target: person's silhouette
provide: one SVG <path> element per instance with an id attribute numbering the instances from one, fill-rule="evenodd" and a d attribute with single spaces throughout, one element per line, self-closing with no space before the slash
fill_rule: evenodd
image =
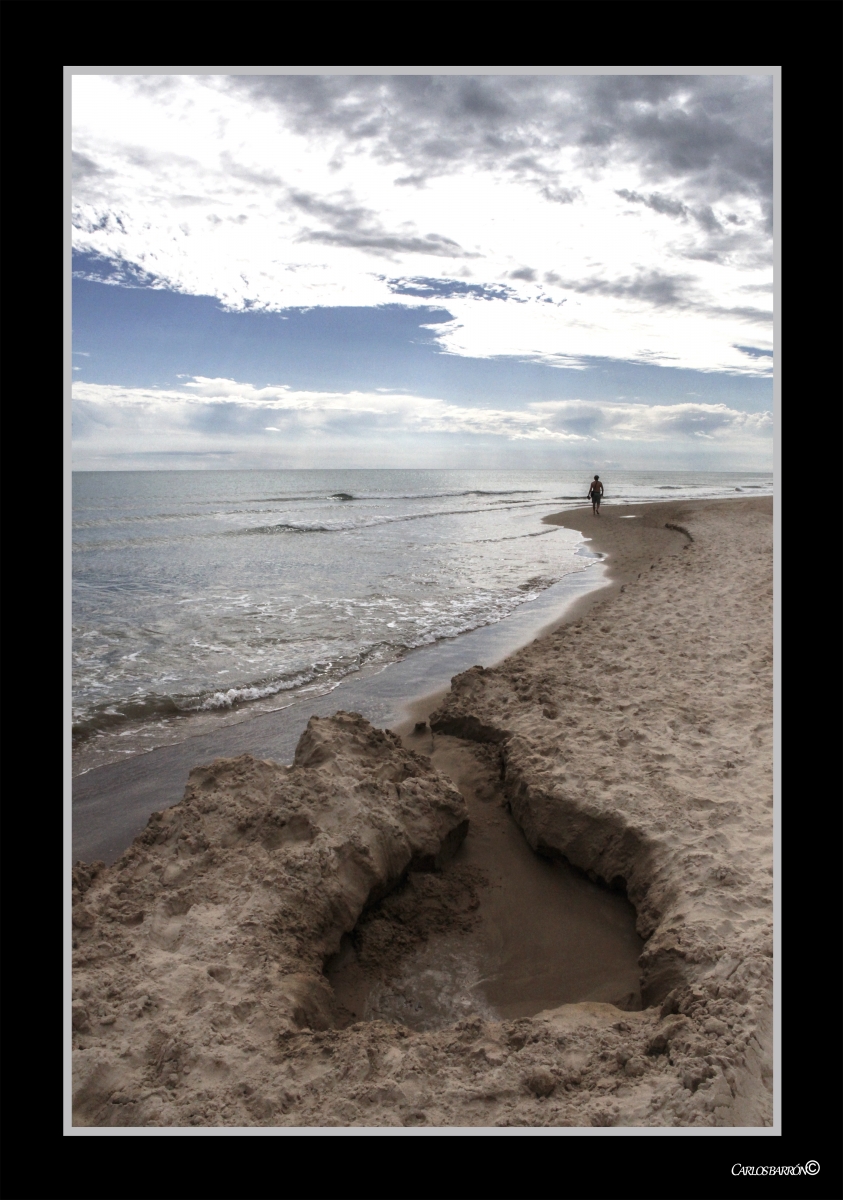
<path id="1" fill-rule="evenodd" d="M 603 485 L 598 475 L 595 475 L 590 487 L 588 497 L 592 502 L 594 516 L 600 516 L 599 512 L 600 504 L 603 492 Z"/>

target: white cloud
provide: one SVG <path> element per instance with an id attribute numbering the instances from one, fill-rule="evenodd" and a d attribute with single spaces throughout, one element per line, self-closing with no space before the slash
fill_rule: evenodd
<path id="1" fill-rule="evenodd" d="M 663 450 L 692 452 L 705 439 L 717 450 L 744 456 L 746 462 L 767 466 L 773 422 L 770 413 L 745 413 L 721 404 L 679 402 L 675 404 L 608 403 L 583 400 L 535 401 L 518 410 L 454 404 L 437 398 L 377 392 L 313 392 L 282 387 L 258 387 L 232 380 L 197 377 L 178 390 L 121 387 L 78 382 L 74 386 L 74 446 L 80 462 L 90 464 L 100 455 L 124 458 L 130 445 L 132 454 L 252 455 L 252 462 L 276 453 L 281 444 L 293 464 L 317 461 L 326 454 L 339 465 L 386 466 L 409 456 L 414 464 L 437 466 L 442 446 L 459 446 L 467 465 L 472 465 L 471 446 L 497 447 L 498 460 L 519 466 L 536 460 L 527 447 L 582 455 L 586 459 L 611 447 L 651 455 Z"/>
<path id="2" fill-rule="evenodd" d="M 419 397 L 404 393 L 360 392 L 343 393 L 299 391 L 282 386 L 260 388 L 233 380 L 198 377 L 186 384 L 187 391 L 124 387 L 81 383 L 74 385 L 74 402 L 79 412 L 100 422 L 145 424 L 160 433 L 168 426 L 185 427 L 201 422 L 204 410 L 229 409 L 225 425 L 226 437 L 236 430 L 236 424 L 253 415 L 265 418 L 269 414 L 286 419 L 285 426 L 259 426 L 265 431 L 279 432 L 284 428 L 307 429 L 330 424 L 359 428 L 379 427 L 410 433 L 461 433 L 513 438 L 540 436 L 559 441 L 585 441 L 588 436 L 569 432 L 563 428 L 547 429 L 531 411 L 459 406 L 440 399 Z M 214 417 L 215 427 L 223 431 L 219 417 Z"/>
<path id="3" fill-rule="evenodd" d="M 341 94 L 303 126 L 301 101 L 265 102 L 232 80 L 176 77 L 159 81 L 77 75 L 74 79 L 74 143 L 79 171 L 74 210 L 76 248 L 122 264 L 116 278 L 143 277 L 153 285 L 217 297 L 231 309 L 440 303 L 455 316 L 451 325 L 433 327 L 448 353 L 481 357 L 508 354 L 567 366 L 592 355 L 754 375 L 770 373 L 769 357 L 744 353 L 739 346 L 771 349 L 771 329 L 762 290 L 770 285 L 764 196 L 732 180 L 670 166 L 669 144 L 657 164 L 642 150 L 584 161 L 583 141 L 558 132 L 553 109 L 538 107 L 528 152 L 495 158 L 493 138 L 481 136 L 440 150 L 433 170 L 434 139 L 398 139 L 399 111 L 389 127 L 390 97 L 375 98 L 371 123 L 388 122 L 380 142 L 349 129 Z M 690 112 L 686 98 L 652 101 L 669 136 L 671 115 Z M 481 290 L 436 299 L 458 280 Z M 411 295 L 398 279 L 429 281 Z M 667 175 L 655 192 L 648 179 L 656 168 Z M 503 131 L 512 141 L 515 119 Z M 762 298 L 748 303 L 748 289 Z"/>

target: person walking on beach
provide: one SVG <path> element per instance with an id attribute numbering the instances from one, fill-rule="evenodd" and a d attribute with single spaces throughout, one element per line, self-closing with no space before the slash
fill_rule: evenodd
<path id="1" fill-rule="evenodd" d="M 599 509 L 603 491 L 603 485 L 596 474 L 590 486 L 590 490 L 587 498 L 591 499 L 593 507 L 593 514 L 599 517 Z"/>

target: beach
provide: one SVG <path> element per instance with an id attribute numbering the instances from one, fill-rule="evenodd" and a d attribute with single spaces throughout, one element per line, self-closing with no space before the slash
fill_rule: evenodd
<path id="1" fill-rule="evenodd" d="M 417 702 L 406 724 L 384 733 L 352 713 L 313 719 L 290 767 L 248 755 L 194 764 L 183 801 L 158 813 L 113 865 L 79 864 L 74 871 L 74 1122 L 85 1126 L 769 1127 L 772 1123 L 772 496 L 603 506 L 599 519 L 583 507 L 544 518 L 591 538 L 591 549 L 606 555 L 606 584 L 579 599 L 560 622 L 495 667 L 464 670 L 447 691 Z M 586 886 L 605 898 L 596 919 L 584 912 L 570 953 L 601 960 L 600 970 L 565 971 L 580 999 L 568 999 L 561 974 L 535 968 L 553 955 L 556 917 L 541 914 L 542 888 L 575 908 Z M 505 907 L 530 935 L 530 962 L 491 949 Z M 427 1020 L 402 1010 L 419 964 L 433 983 Z M 521 881 L 500 897 L 511 843 Z M 448 962 L 465 971 L 458 984 L 441 980 Z M 497 953 L 495 983 L 485 981 L 484 959 Z M 529 875 L 532 854 L 547 878 Z M 506 969 L 521 981 L 507 989 Z"/>

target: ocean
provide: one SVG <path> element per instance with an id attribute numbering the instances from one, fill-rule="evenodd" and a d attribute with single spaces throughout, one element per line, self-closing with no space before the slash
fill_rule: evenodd
<path id="1" fill-rule="evenodd" d="M 325 694 L 350 676 L 378 672 L 428 647 L 507 620 L 596 562 L 579 533 L 541 523 L 548 514 L 584 504 L 590 474 L 540 471 L 292 471 L 76 472 L 73 478 L 73 734 L 76 771 L 171 743 L 218 722 L 286 707 L 299 698 Z M 771 473 L 618 472 L 605 477 L 605 504 L 771 494 Z"/>

